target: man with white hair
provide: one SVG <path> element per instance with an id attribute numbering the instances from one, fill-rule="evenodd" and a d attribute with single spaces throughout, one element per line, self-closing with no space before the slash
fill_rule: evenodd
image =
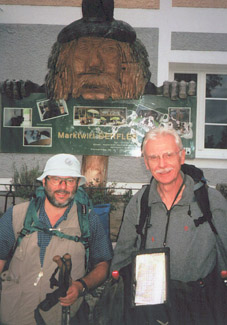
<path id="1" fill-rule="evenodd" d="M 131 269 L 127 267 L 132 261 L 135 254 L 141 250 L 141 241 L 145 242 L 143 250 L 169 248 L 170 260 L 170 301 L 166 304 L 158 304 L 150 306 L 142 306 L 131 308 L 128 298 L 131 286 L 125 288 L 125 324 L 156 324 L 193 325 L 197 324 L 224 325 L 227 321 L 226 315 L 227 307 L 227 290 L 222 279 L 226 273 L 227 266 L 220 252 L 220 246 L 217 242 L 216 237 L 208 222 L 200 223 L 203 213 L 200 209 L 194 193 L 196 184 L 189 175 L 182 173 L 182 166 L 185 161 L 185 152 L 180 138 L 175 130 L 158 127 L 148 132 L 145 137 L 142 149 L 146 166 L 153 176 L 149 189 L 147 201 L 141 205 L 141 200 L 146 187 L 137 192 L 128 204 L 124 216 L 113 258 L 111 269 L 120 271 L 125 280 L 125 285 Z M 209 188 L 208 193 L 213 225 L 215 226 L 224 247 L 227 247 L 227 206 L 225 198 L 216 190 Z M 138 228 L 140 224 L 140 212 L 143 211 L 145 204 L 150 209 L 142 232 L 143 237 L 138 236 Z M 149 275 L 144 274 L 144 282 Z"/>
<path id="2" fill-rule="evenodd" d="M 50 279 L 57 266 L 53 259 L 57 256 L 64 256 L 68 253 L 71 257 L 72 266 L 71 273 L 71 282 L 65 296 L 56 297 L 60 300 L 48 311 L 39 310 L 39 314 L 47 324 L 61 324 L 61 317 L 62 307 L 70 307 L 71 317 L 77 312 L 83 301 L 83 296 L 88 290 L 93 289 L 103 283 L 108 275 L 109 263 L 112 257 L 112 249 L 98 216 L 89 211 L 88 198 L 80 185 L 85 184 L 85 178 L 80 171 L 80 162 L 71 154 L 58 154 L 48 159 L 43 174 L 37 179 L 42 182 L 43 187 L 38 188 L 36 197 L 29 202 L 22 203 L 8 209 L 0 220 L 0 272 L 2 272 L 10 250 L 16 245 L 8 270 L 2 273 L 1 320 L 2 324 L 11 324 L 30 325 L 35 324 L 34 311 L 41 302 L 46 298 L 46 294 L 52 293 L 55 288 L 50 288 Z M 87 251 L 86 246 L 89 246 L 89 258 L 86 262 Z M 82 231 L 85 223 L 86 234 Z"/>

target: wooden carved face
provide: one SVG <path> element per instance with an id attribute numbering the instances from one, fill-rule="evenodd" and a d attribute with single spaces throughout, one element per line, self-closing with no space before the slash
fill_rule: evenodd
<path id="1" fill-rule="evenodd" d="M 105 100 L 109 98 L 116 99 L 132 99 L 137 98 L 143 94 L 144 88 L 147 80 L 144 76 L 143 70 L 141 66 L 137 61 L 129 44 L 124 42 L 120 42 L 112 39 L 97 37 L 82 37 L 77 40 L 62 44 L 58 58 L 54 70 L 54 74 L 49 74 L 54 77 L 49 84 L 53 89 L 51 91 L 56 99 L 64 98 L 66 101 L 70 93 L 74 99 L 81 96 L 85 99 L 94 100 Z"/>
<path id="2" fill-rule="evenodd" d="M 121 51 L 116 41 L 108 39 L 89 37 L 79 38 L 74 54 L 73 61 L 73 71 L 74 79 L 76 82 L 76 87 L 73 86 L 73 96 L 77 97 L 80 95 L 85 99 L 106 99 L 110 97 L 115 97 L 121 93 L 120 72 Z"/>

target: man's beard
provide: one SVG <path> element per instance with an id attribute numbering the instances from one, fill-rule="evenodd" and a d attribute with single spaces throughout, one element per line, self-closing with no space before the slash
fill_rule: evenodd
<path id="1" fill-rule="evenodd" d="M 86 75 L 77 76 L 75 81 L 74 82 L 72 94 L 75 99 L 81 95 L 82 96 L 84 95 L 82 94 L 90 91 L 93 92 L 100 92 L 104 92 L 110 97 L 113 99 L 118 99 L 122 97 L 122 87 L 120 82 L 116 80 L 113 79 L 110 75 L 106 74 L 101 74 L 97 76 L 97 75 L 88 74 Z"/>
<path id="2" fill-rule="evenodd" d="M 65 193 L 69 194 L 69 192 L 64 190 L 60 190 L 54 191 L 52 195 L 51 195 L 49 191 L 46 188 L 44 189 L 46 197 L 51 204 L 56 207 L 63 208 L 69 206 L 72 201 L 73 201 L 76 190 L 72 192 L 71 196 L 63 203 L 58 202 L 54 197 L 54 193 Z"/>

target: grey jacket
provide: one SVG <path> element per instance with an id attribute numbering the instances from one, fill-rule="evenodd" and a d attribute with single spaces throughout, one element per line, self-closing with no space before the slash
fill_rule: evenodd
<path id="1" fill-rule="evenodd" d="M 170 215 L 170 221 L 167 236 L 167 245 L 170 249 L 170 269 L 171 279 L 178 280 L 186 282 L 193 281 L 203 278 L 211 272 L 215 266 L 217 256 L 220 269 L 226 269 L 227 265 L 224 265 L 217 248 L 215 237 L 208 223 L 206 222 L 198 227 L 196 227 L 193 220 L 198 218 L 202 215 L 194 196 L 194 180 L 186 174 L 185 187 L 181 200 L 172 208 Z M 126 209 L 117 244 L 114 252 L 114 256 L 111 267 L 112 270 L 118 270 L 125 266 L 131 262 L 131 253 L 139 249 L 140 240 L 137 235 L 135 226 L 139 224 L 140 206 L 140 201 L 145 188 L 142 188 L 131 200 Z M 148 204 L 151 206 L 151 222 L 152 226 L 148 229 L 146 248 L 154 248 L 163 247 L 167 217 L 167 209 L 165 205 L 162 201 L 156 189 L 157 183 L 153 180 L 150 191 Z M 211 210 L 213 217 L 213 221 L 226 248 L 227 246 L 227 203 L 225 199 L 217 190 L 209 188 L 209 197 Z"/>

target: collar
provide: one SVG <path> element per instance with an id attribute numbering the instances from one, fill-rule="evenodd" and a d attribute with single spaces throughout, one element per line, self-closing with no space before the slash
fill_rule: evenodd
<path id="1" fill-rule="evenodd" d="M 40 208 L 40 212 L 39 214 L 40 222 L 41 220 L 44 224 L 48 224 L 48 227 L 51 227 L 48 216 L 47 215 L 44 207 L 45 197 L 42 201 Z M 54 226 L 54 228 L 58 226 L 62 221 L 67 219 L 68 214 L 72 207 L 74 202 L 72 200 L 69 205 L 67 209 L 66 209 L 64 213 L 61 217 L 56 223 Z"/>
<path id="2" fill-rule="evenodd" d="M 181 172 L 183 179 L 185 176 L 185 188 L 183 192 L 182 197 L 178 203 L 176 204 L 179 205 L 188 205 L 192 202 L 194 195 L 194 180 L 188 175 L 184 174 Z M 158 203 L 162 203 L 161 197 L 157 191 L 157 182 L 153 177 L 153 182 L 152 180 L 149 196 L 149 207 L 151 204 Z"/>

